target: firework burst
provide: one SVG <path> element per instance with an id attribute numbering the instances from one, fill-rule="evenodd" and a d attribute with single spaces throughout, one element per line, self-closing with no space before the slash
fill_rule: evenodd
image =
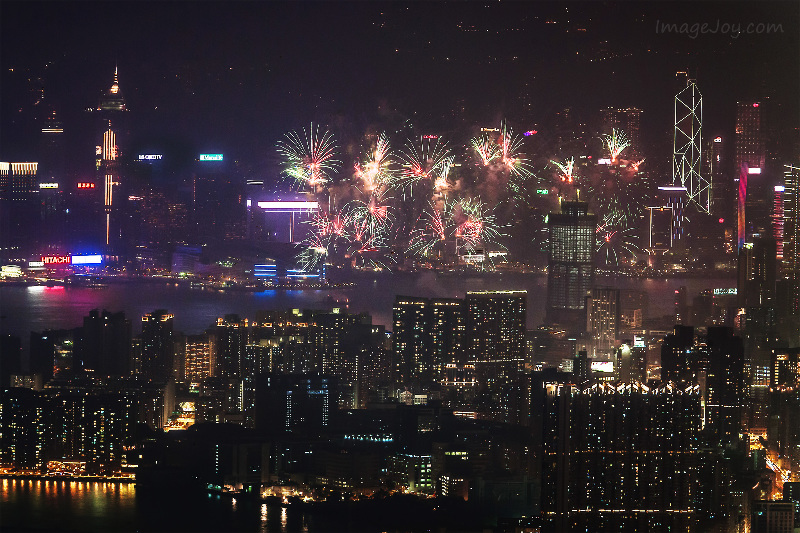
<path id="1" fill-rule="evenodd" d="M 630 144 L 630 143 L 623 131 L 612 128 L 612 133 L 609 135 L 603 135 L 603 141 L 612 164 L 616 164 L 618 158 L 621 154 Z"/>
<path id="2" fill-rule="evenodd" d="M 567 160 L 562 164 L 556 161 L 551 160 L 550 163 L 554 165 L 558 168 L 559 172 L 559 178 L 561 182 L 569 183 L 573 183 L 574 179 L 574 157 Z"/>
<path id="3" fill-rule="evenodd" d="M 408 249 L 412 254 L 422 256 L 430 256 L 438 245 L 446 241 L 448 232 L 442 210 L 438 208 L 436 203 L 430 201 L 427 209 L 423 211 L 418 220 L 417 228 L 412 232 L 410 244 Z"/>
<path id="4" fill-rule="evenodd" d="M 489 166 L 499 155 L 500 150 L 496 142 L 485 132 L 479 136 L 472 139 L 471 144 L 481 159 L 484 166 Z"/>
<path id="5" fill-rule="evenodd" d="M 284 140 L 278 142 L 277 150 L 284 160 L 283 167 L 283 174 L 294 181 L 298 188 L 306 186 L 313 190 L 318 190 L 324 187 L 330 180 L 331 175 L 340 168 L 341 163 L 336 157 L 336 143 L 332 134 L 326 130 L 322 132 L 312 123 L 308 132 L 303 128 L 302 134 L 295 131 L 287 133 Z"/>
<path id="6" fill-rule="evenodd" d="M 589 201 L 594 212 L 603 218 L 615 215 L 623 218 L 627 225 L 634 225 L 643 208 L 650 200 L 651 183 L 648 174 L 640 169 L 641 161 L 637 162 L 620 159 L 613 165 L 596 165 L 588 170 L 588 174 L 585 178 L 589 195 Z"/>
<path id="7" fill-rule="evenodd" d="M 394 182 L 396 175 L 390 150 L 390 145 L 388 137 L 383 132 L 378 138 L 374 147 L 364 160 L 364 163 L 356 162 L 355 167 L 355 178 L 360 181 L 362 190 L 367 193 L 372 193 L 377 190 L 380 193 Z"/>
<path id="8" fill-rule="evenodd" d="M 474 252 L 478 247 L 496 243 L 501 234 L 497 225 L 495 215 L 486 209 L 484 204 L 478 199 L 462 198 L 447 205 L 448 222 L 452 225 L 452 234 L 456 241 L 457 249 L 469 253 Z"/>
<path id="9" fill-rule="evenodd" d="M 625 262 L 631 262 L 641 250 L 637 244 L 636 226 L 627 226 L 625 218 L 617 214 L 610 214 L 603 218 L 596 231 L 596 260 L 600 266 L 609 267 L 616 267 Z"/>

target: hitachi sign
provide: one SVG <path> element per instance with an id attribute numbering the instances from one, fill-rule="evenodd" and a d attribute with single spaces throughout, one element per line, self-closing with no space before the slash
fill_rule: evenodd
<path id="1" fill-rule="evenodd" d="M 41 258 L 43 265 L 54 265 L 71 264 L 71 256 L 67 255 L 65 256 L 42 256 Z"/>

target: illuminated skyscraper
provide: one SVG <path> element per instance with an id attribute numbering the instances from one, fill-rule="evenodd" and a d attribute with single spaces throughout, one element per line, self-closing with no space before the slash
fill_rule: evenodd
<path id="1" fill-rule="evenodd" d="M 118 218 L 119 205 L 121 198 L 117 198 L 115 204 L 115 191 L 120 185 L 120 154 L 119 145 L 121 134 L 123 130 L 122 118 L 127 110 L 126 103 L 118 82 L 118 71 L 115 67 L 113 83 L 107 91 L 103 93 L 95 111 L 99 119 L 99 143 L 96 148 L 96 165 L 103 187 L 103 199 L 105 222 L 105 228 L 104 241 L 108 251 L 118 252 L 117 248 L 121 229 Z"/>
<path id="2" fill-rule="evenodd" d="M 725 172 L 725 161 L 723 157 L 723 137 L 717 136 L 708 142 L 705 155 L 706 161 L 706 171 L 712 185 L 711 198 L 711 210 L 713 214 L 725 218 L 731 217 L 733 213 L 733 200 L 735 196 L 734 182 L 730 176 L 726 179 Z"/>
<path id="3" fill-rule="evenodd" d="M 700 211 L 708 213 L 710 209 L 712 186 L 710 176 L 703 177 L 701 173 L 702 113 L 702 97 L 694 79 L 687 79 L 686 87 L 679 91 L 675 98 L 674 115 L 673 185 L 679 185 L 686 188 L 688 199 L 695 204 Z"/>
<path id="4" fill-rule="evenodd" d="M 783 197 L 784 201 L 783 212 L 783 258 L 785 275 L 792 280 L 800 280 L 800 166 L 786 165 L 784 173 L 784 188 Z"/>
<path id="5" fill-rule="evenodd" d="M 777 184 L 774 188 L 772 216 L 772 234 L 776 242 L 776 256 L 779 262 L 783 261 L 784 220 L 784 204 L 785 186 Z"/>
<path id="6" fill-rule="evenodd" d="M 585 299 L 593 283 L 593 262 L 597 217 L 588 213 L 588 203 L 561 201 L 561 213 L 550 213 L 548 217 L 549 242 L 548 267 L 547 320 L 552 323 L 561 323 L 581 330 L 585 323 Z"/>
<path id="7" fill-rule="evenodd" d="M 770 228 L 771 186 L 767 179 L 765 166 L 766 160 L 766 135 L 764 117 L 764 105 L 757 101 L 741 101 L 737 103 L 736 126 L 735 171 L 740 172 L 739 185 L 739 220 L 744 223 L 744 239 L 748 240 L 755 234 L 766 235 Z"/>
<path id="8" fill-rule="evenodd" d="M 595 288 L 587 302 L 587 329 L 591 334 L 594 351 L 593 356 L 598 357 L 607 357 L 614 351 L 620 324 L 620 289 L 606 288 Z"/>

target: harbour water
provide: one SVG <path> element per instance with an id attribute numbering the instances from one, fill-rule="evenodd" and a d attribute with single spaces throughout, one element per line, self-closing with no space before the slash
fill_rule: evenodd
<path id="1" fill-rule="evenodd" d="M 24 286 L 0 286 L 0 334 L 19 335 L 26 346 L 30 331 L 79 327 L 91 309 L 105 309 L 112 312 L 124 311 L 133 323 L 134 334 L 140 330 L 137 318 L 156 309 L 164 308 L 174 315 L 175 330 L 189 334 L 200 333 L 225 314 L 232 313 L 251 318 L 260 310 L 282 310 L 294 308 L 320 309 L 347 305 L 350 312 L 366 312 L 372 315 L 373 323 L 385 325 L 391 329 L 393 303 L 396 295 L 436 297 L 462 297 L 469 290 L 528 290 L 528 328 L 536 327 L 543 322 L 546 298 L 546 277 L 539 275 L 510 273 L 501 275 L 445 276 L 431 272 L 417 273 L 383 273 L 353 274 L 346 281 L 356 281 L 353 288 L 318 290 L 270 290 L 259 292 L 225 291 L 192 288 L 166 283 L 138 283 L 111 284 L 103 288 Z M 736 286 L 733 278 L 677 278 L 655 279 L 625 278 L 601 278 L 596 281 L 601 285 L 645 291 L 649 294 L 648 317 L 658 317 L 674 313 L 674 290 L 686 286 L 689 299 L 703 289 Z"/>

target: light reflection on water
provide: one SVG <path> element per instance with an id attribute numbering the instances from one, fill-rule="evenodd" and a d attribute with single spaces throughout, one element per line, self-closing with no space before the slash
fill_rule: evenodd
<path id="1" fill-rule="evenodd" d="M 35 529 L 56 531 L 79 530 L 131 530 L 124 525 L 133 521 L 135 508 L 135 487 L 131 484 L 122 484 L 58 480 L 39 480 L 3 479 L 0 488 L 3 528 L 8 530 L 23 529 Z"/>
<path id="2" fill-rule="evenodd" d="M 234 498 L 194 491 L 186 493 L 168 488 L 163 494 L 154 494 L 151 489 L 138 495 L 135 484 L 56 480 L 1 479 L 0 484 L 0 521 L 3 531 L 15 531 L 19 530 L 93 532 L 100 531 L 128 532 L 139 531 L 240 531 L 270 533 L 308 533 L 308 523 L 304 514 L 288 512 L 286 508 L 266 505 L 257 500 Z"/>

